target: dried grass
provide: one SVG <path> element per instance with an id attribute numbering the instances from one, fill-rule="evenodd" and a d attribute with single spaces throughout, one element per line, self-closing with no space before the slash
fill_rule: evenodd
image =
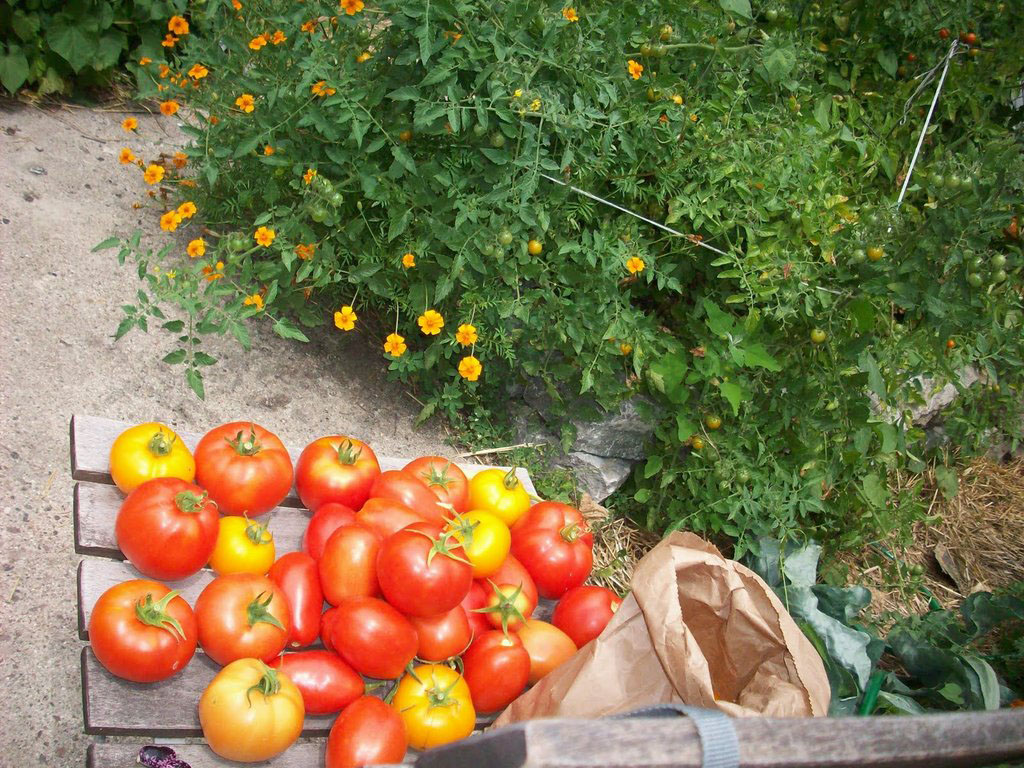
<path id="1" fill-rule="evenodd" d="M 579 509 L 591 527 L 594 537 L 594 565 L 590 581 L 609 588 L 621 595 L 625 595 L 628 591 L 633 571 L 637 563 L 660 539 L 657 535 L 640 529 L 629 520 L 615 516 L 584 493 L 580 502 Z"/>

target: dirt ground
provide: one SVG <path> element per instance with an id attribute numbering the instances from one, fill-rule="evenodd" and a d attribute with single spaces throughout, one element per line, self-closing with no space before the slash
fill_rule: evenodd
<path id="1" fill-rule="evenodd" d="M 382 358 L 360 335 L 323 331 L 308 346 L 278 338 L 265 327 L 253 327 L 253 350 L 248 353 L 227 339 L 209 342 L 210 352 L 222 361 L 207 372 L 205 403 L 186 389 L 182 374 L 159 361 L 170 347 L 159 334 L 132 333 L 115 343 L 112 336 L 121 316 L 120 305 L 132 301 L 138 286 L 133 271 L 118 267 L 114 251 L 91 253 L 91 247 L 112 234 L 128 234 L 138 227 L 162 245 L 155 209 L 132 210 L 131 203 L 146 199 L 139 169 L 118 164 L 118 152 L 125 145 L 147 160 L 181 140 L 172 119 L 140 115 L 138 136 L 123 133 L 120 112 L 71 108 L 42 109 L 0 102 L 0 437 L 0 676 L 6 693 L 0 716 L 0 766 L 82 766 L 87 740 L 83 734 L 75 594 L 77 555 L 73 552 L 72 487 L 69 466 L 68 423 L 72 413 L 93 414 L 130 421 L 158 420 L 198 431 L 228 420 L 251 419 L 295 443 L 337 430 L 367 440 L 382 454 L 397 456 L 445 452 L 444 435 L 436 424 L 412 431 L 418 406 L 386 378 Z"/>

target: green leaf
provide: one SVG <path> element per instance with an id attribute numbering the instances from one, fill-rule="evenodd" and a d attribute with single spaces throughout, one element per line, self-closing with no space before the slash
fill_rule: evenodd
<path id="1" fill-rule="evenodd" d="M 196 368 L 189 368 L 186 373 L 186 379 L 189 385 L 192 390 L 200 400 L 205 400 L 205 392 L 202 374 Z"/>
<path id="2" fill-rule="evenodd" d="M 663 456 L 660 454 L 652 454 L 647 460 L 644 467 L 643 475 L 645 479 L 649 479 L 656 474 L 661 471 L 663 464 Z"/>
<path id="3" fill-rule="evenodd" d="M 198 365 L 207 366 L 215 364 L 218 361 L 213 356 L 201 351 L 196 351 L 193 355 L 194 362 Z"/>
<path id="4" fill-rule="evenodd" d="M 898 60 L 896 54 L 887 50 L 879 50 L 876 56 L 877 61 L 884 71 L 892 77 L 896 77 L 898 66 Z"/>
<path id="5" fill-rule="evenodd" d="M 696 423 L 681 413 L 678 413 L 676 418 L 677 424 L 677 437 L 680 443 L 684 443 L 699 430 Z"/>
<path id="6" fill-rule="evenodd" d="M 722 382 L 720 389 L 721 394 L 730 404 L 732 408 L 734 416 L 738 415 L 740 402 L 743 398 L 743 391 L 739 386 L 732 382 Z"/>
<path id="7" fill-rule="evenodd" d="M 869 299 L 860 297 L 852 300 L 847 307 L 854 322 L 857 330 L 861 332 L 867 332 L 872 330 L 874 326 L 876 315 L 874 307 Z"/>
<path id="8" fill-rule="evenodd" d="M 791 44 L 773 49 L 764 56 L 763 65 L 767 74 L 770 82 L 777 84 L 786 80 L 795 67 L 797 61 L 796 50 Z"/>
<path id="9" fill-rule="evenodd" d="M 21 10 L 16 10 L 10 18 L 11 27 L 21 40 L 28 42 L 35 38 L 40 29 L 40 21 L 39 16 L 35 13 L 27 14 Z"/>
<path id="10" fill-rule="evenodd" d="M 678 355 L 667 354 L 653 363 L 648 370 L 648 377 L 652 386 L 657 390 L 665 394 L 674 402 L 684 402 L 688 393 L 681 385 L 687 368 L 685 359 Z"/>
<path id="11" fill-rule="evenodd" d="M 413 86 L 404 86 L 393 90 L 387 94 L 387 98 L 395 101 L 416 100 L 419 98 L 419 89 Z"/>
<path id="12" fill-rule="evenodd" d="M 274 323 L 272 328 L 275 333 L 283 338 L 296 340 L 304 342 L 309 342 L 308 337 L 299 329 L 295 326 L 293 322 L 286 318 L 281 318 Z"/>
<path id="13" fill-rule="evenodd" d="M 181 320 L 174 320 L 164 323 L 161 327 L 166 330 L 173 333 L 180 333 L 184 328 L 184 322 Z"/>
<path id="14" fill-rule="evenodd" d="M 414 425 L 418 427 L 428 420 L 435 412 L 437 407 L 437 401 L 430 401 L 423 406 L 415 420 Z"/>
<path id="15" fill-rule="evenodd" d="M 864 497 L 873 508 L 880 509 L 884 508 L 889 496 L 889 492 L 886 486 L 880 477 L 876 474 L 870 474 L 864 477 L 861 486 L 861 491 Z"/>
<path id="16" fill-rule="evenodd" d="M 83 26 L 74 23 L 70 25 L 58 23 L 49 27 L 46 34 L 46 39 L 52 50 L 68 62 L 74 72 L 78 72 L 92 61 L 96 52 L 97 42 L 96 38 L 89 35 Z"/>
<path id="17" fill-rule="evenodd" d="M 872 391 L 884 401 L 887 396 L 887 390 L 886 385 L 876 361 L 869 351 L 865 350 L 859 355 L 858 362 L 861 370 L 868 374 L 868 387 Z"/>
<path id="18" fill-rule="evenodd" d="M 732 14 L 747 19 L 751 19 L 752 15 L 751 6 L 749 0 L 719 0 L 720 7 L 727 13 Z"/>
<path id="19" fill-rule="evenodd" d="M 416 36 L 419 47 L 420 59 L 425 66 L 429 60 L 431 55 L 432 39 L 429 22 L 430 16 L 430 2 L 428 0 L 425 6 L 423 23 L 418 27 Z"/>
<path id="20" fill-rule="evenodd" d="M 777 372 L 782 370 L 782 367 L 776 359 L 768 353 L 762 344 L 758 343 L 755 343 L 742 346 L 743 365 L 747 367 L 760 367 L 770 371 Z"/>
<path id="21" fill-rule="evenodd" d="M 703 306 L 707 314 L 707 325 L 712 332 L 717 336 L 722 337 L 726 337 L 732 334 L 735 328 L 735 322 L 732 316 L 724 312 L 713 302 L 707 299 L 703 299 Z"/>
<path id="22" fill-rule="evenodd" d="M 127 35 L 120 30 L 113 29 L 108 31 L 98 40 L 94 58 L 91 63 L 94 69 L 101 70 L 112 68 L 117 64 L 127 47 Z"/>
<path id="23" fill-rule="evenodd" d="M 135 327 L 136 323 L 134 317 L 129 316 L 122 319 L 119 324 L 114 336 L 114 340 L 117 341 Z"/>
<path id="24" fill-rule="evenodd" d="M 111 237 L 104 240 L 93 247 L 91 252 L 96 252 L 113 248 L 118 246 L 121 242 L 120 238 L 116 237 Z"/>
<path id="25" fill-rule="evenodd" d="M 256 135 L 239 142 L 235 147 L 232 157 L 234 158 L 238 158 L 252 153 L 261 142 L 261 135 Z"/>
<path id="26" fill-rule="evenodd" d="M 963 654 L 962 658 L 977 675 L 984 708 L 988 710 L 995 710 L 1000 708 L 1000 694 L 998 680 L 994 670 L 988 662 L 972 654 Z"/>
<path id="27" fill-rule="evenodd" d="M 187 353 L 185 349 L 177 349 L 165 356 L 161 361 L 168 364 L 179 364 L 184 362 Z"/>
<path id="28" fill-rule="evenodd" d="M 635 492 L 633 497 L 635 501 L 642 504 L 647 502 L 651 498 L 652 492 L 649 488 L 640 488 Z"/>
<path id="29" fill-rule="evenodd" d="M 959 486 L 958 479 L 958 475 L 955 469 L 940 465 L 936 465 L 935 470 L 936 482 L 941 493 L 947 499 L 952 499 L 957 495 Z"/>
<path id="30" fill-rule="evenodd" d="M 0 82 L 9 92 L 14 93 L 25 83 L 29 74 L 29 67 L 27 59 L 21 51 L 12 46 L 11 51 L 0 57 Z"/>

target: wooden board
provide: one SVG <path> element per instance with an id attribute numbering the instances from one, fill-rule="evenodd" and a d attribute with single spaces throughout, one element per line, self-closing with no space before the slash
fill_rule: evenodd
<path id="1" fill-rule="evenodd" d="M 73 415 L 70 425 L 71 472 L 74 480 L 106 484 L 113 484 L 109 472 L 109 459 L 110 449 L 117 436 L 132 425 L 128 423 L 94 416 Z M 412 459 L 377 456 L 382 470 L 400 469 Z M 494 467 L 490 465 L 466 463 L 458 463 L 459 467 L 470 477 L 483 470 Z M 176 430 L 189 448 L 193 449 L 203 434 Z M 516 474 L 529 493 L 535 494 L 536 490 L 526 471 L 520 467 Z M 281 503 L 283 507 L 302 507 L 293 489 L 292 493 Z M 305 445 L 285 445 L 294 464 Z M 320 436 L 311 434 L 308 442 Z M 273 426 L 263 425 L 273 431 Z M 498 468 L 507 470 L 508 466 Z"/>
<path id="2" fill-rule="evenodd" d="M 140 748 L 146 743 L 162 743 L 158 739 L 151 742 L 143 742 L 131 744 L 94 743 L 88 747 L 86 768 L 138 768 L 137 758 Z M 247 764 L 254 766 L 268 766 L 272 765 L 276 768 L 324 768 L 325 739 L 300 740 L 271 762 L 266 762 Z M 239 763 L 220 758 L 203 744 L 169 744 L 175 751 L 177 757 L 189 764 L 193 768 L 238 768 Z"/>

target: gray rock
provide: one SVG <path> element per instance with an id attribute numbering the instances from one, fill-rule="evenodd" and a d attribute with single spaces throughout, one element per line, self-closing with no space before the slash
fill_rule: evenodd
<path id="1" fill-rule="evenodd" d="M 586 421 L 572 420 L 576 430 L 576 437 L 571 450 L 599 456 L 639 461 L 645 458 L 645 447 L 654 432 L 654 423 L 646 419 L 640 414 L 634 398 L 623 402 L 617 411 L 607 413 L 604 417 L 596 421 Z"/>
<path id="2" fill-rule="evenodd" d="M 556 461 L 558 465 L 563 466 L 572 471 L 579 485 L 580 489 L 588 493 L 597 501 L 602 501 L 621 486 L 628 478 L 632 468 L 632 462 L 628 460 L 598 456 L 583 452 L 574 451 Z"/>
<path id="3" fill-rule="evenodd" d="M 911 380 L 911 384 L 918 386 L 926 402 L 911 408 L 911 417 L 914 424 L 919 426 L 927 424 L 943 410 L 953 403 L 960 391 L 952 382 L 939 386 L 935 380 L 929 377 L 919 376 Z M 960 371 L 960 388 L 967 389 L 974 385 L 980 378 L 978 371 L 972 366 L 967 366 Z"/>

